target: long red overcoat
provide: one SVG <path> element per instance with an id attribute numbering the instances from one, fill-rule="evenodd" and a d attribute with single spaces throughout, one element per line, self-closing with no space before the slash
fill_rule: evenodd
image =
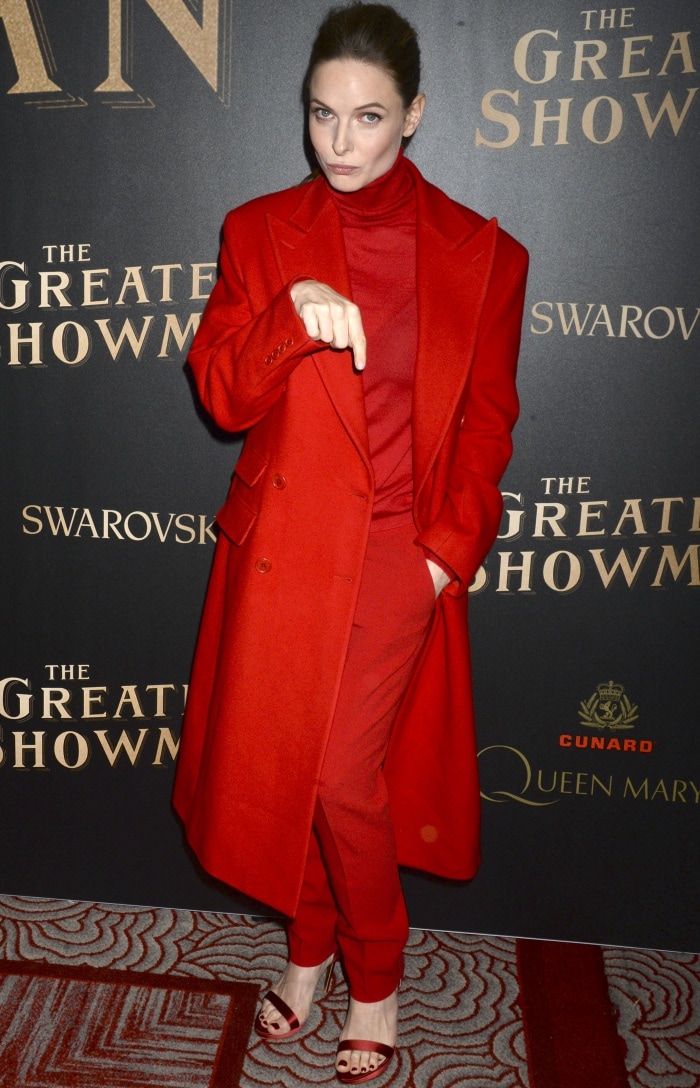
<path id="1" fill-rule="evenodd" d="M 319 778 L 352 624 L 372 513 L 373 491 L 361 376 L 353 370 L 352 355 L 309 339 L 290 299 L 289 286 L 298 279 L 315 279 L 352 298 L 339 217 L 324 178 L 254 200 L 227 215 L 217 280 L 189 358 L 203 404 L 221 428 L 248 432 L 226 501 L 217 518 L 220 531 L 195 656 L 173 799 L 192 846 L 206 870 L 249 895 L 293 916 L 297 906 Z M 517 415 L 515 381 L 527 263 L 526 251 L 498 226 L 448 198 L 409 164 L 417 190 L 418 342 L 412 414 L 415 538 L 459 576 L 438 598 L 429 635 L 395 724 L 385 765 L 400 863 L 460 880 L 474 875 L 479 863 L 479 800 L 467 630 L 467 588 L 497 533 L 503 503 L 497 486 L 511 454 L 511 430 Z"/>

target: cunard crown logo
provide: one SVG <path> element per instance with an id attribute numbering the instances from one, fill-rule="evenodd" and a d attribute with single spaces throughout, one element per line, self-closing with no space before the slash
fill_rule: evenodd
<path id="1" fill-rule="evenodd" d="M 638 718 L 638 706 L 632 704 L 622 685 L 611 680 L 597 685 L 596 693 L 591 696 L 589 700 L 580 702 L 581 708 L 578 712 L 582 724 L 600 730 L 608 728 L 612 731 L 634 728 L 634 724 Z"/>
<path id="2" fill-rule="evenodd" d="M 618 704 L 622 698 L 624 691 L 624 687 L 611 681 L 606 683 L 602 683 L 597 686 L 598 693 L 601 703 Z"/>

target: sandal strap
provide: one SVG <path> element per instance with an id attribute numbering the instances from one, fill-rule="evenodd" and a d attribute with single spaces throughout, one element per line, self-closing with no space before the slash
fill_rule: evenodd
<path id="1" fill-rule="evenodd" d="M 366 1051 L 379 1054 L 389 1060 L 394 1054 L 395 1048 L 378 1042 L 366 1040 L 347 1039 L 339 1043 L 337 1050 L 338 1054 L 345 1051 Z"/>
<path id="2" fill-rule="evenodd" d="M 264 999 L 270 1002 L 277 1011 L 284 1017 L 288 1024 L 290 1031 L 294 1030 L 300 1026 L 299 1020 L 291 1008 L 284 1002 L 282 998 L 271 990 L 265 994 Z"/>

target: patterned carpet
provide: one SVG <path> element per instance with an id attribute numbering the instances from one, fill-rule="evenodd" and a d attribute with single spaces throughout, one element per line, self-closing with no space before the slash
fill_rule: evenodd
<path id="1" fill-rule="evenodd" d="M 513 939 L 413 931 L 406 958 L 406 976 L 401 994 L 401 1045 L 393 1076 L 378 1082 L 401 1088 L 531 1088 L 526 1067 Z M 152 909 L 0 896 L 0 959 L 169 975 L 174 979 L 254 982 L 266 989 L 283 967 L 286 946 L 277 923 L 251 918 L 181 910 Z M 630 1088 L 700 1088 L 700 956 L 612 948 L 604 952 L 610 992 L 619 1015 L 619 1030 L 626 1044 Z M 242 1088 L 335 1084 L 331 1061 L 348 998 L 342 982 L 314 1008 L 306 1032 L 293 1042 L 272 1046 L 252 1040 L 239 1083 Z M 4 1088 L 29 1088 L 29 1080 L 5 1079 L 3 1049 L 10 1010 L 0 994 L 5 1026 L 0 1043 L 0 1085 Z M 170 1010 L 175 1017 L 204 1015 L 189 994 Z M 162 1088 L 170 1082 L 164 1072 L 160 1080 L 150 1077 L 147 1088 Z M 27 1015 L 27 1003 L 13 1006 L 13 1015 Z M 111 1088 L 108 1076 L 100 1077 L 100 1088 Z M 196 1075 L 188 1083 L 199 1086 Z"/>
<path id="2" fill-rule="evenodd" d="M 167 1088 L 228 1088 L 238 1082 L 258 997 L 257 987 L 250 983 L 175 978 L 171 975 L 32 962 L 0 960 L 0 1083 L 17 1088 L 94 1088 L 98 1085 L 120 1088 L 145 1085 Z"/>

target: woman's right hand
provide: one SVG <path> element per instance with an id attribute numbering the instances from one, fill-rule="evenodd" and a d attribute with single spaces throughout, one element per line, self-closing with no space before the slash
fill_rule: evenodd
<path id="1" fill-rule="evenodd" d="M 441 567 L 431 559 L 426 557 L 426 562 L 433 581 L 436 599 L 439 597 L 443 589 L 449 584 L 451 579 Z"/>
<path id="2" fill-rule="evenodd" d="M 359 308 L 348 299 L 340 295 L 327 285 L 314 280 L 297 281 L 291 288 L 290 293 L 295 309 L 311 339 L 320 340 L 334 348 L 340 349 L 351 348 L 353 355 L 355 368 L 362 372 L 366 363 L 366 339 Z"/>

